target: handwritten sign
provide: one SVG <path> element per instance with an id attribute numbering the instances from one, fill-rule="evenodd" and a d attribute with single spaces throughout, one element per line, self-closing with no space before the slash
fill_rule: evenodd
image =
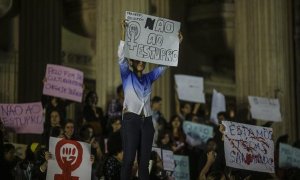
<path id="1" fill-rule="evenodd" d="M 195 122 L 184 121 L 183 124 L 183 128 L 184 132 L 186 135 L 186 141 L 189 145 L 194 146 L 204 146 L 208 139 L 213 137 L 213 128 L 210 126 L 202 124 L 194 123 Z"/>
<path id="2" fill-rule="evenodd" d="M 281 121 L 280 104 L 278 99 L 272 99 L 260 97 L 247 96 L 250 104 L 250 111 L 253 118 L 256 119 L 270 121 L 278 122 Z"/>
<path id="3" fill-rule="evenodd" d="M 194 76 L 184 75 L 177 74 L 176 76 L 175 74 L 175 81 L 177 88 L 178 99 L 191 102 L 201 103 L 205 103 L 205 95 L 203 92 L 203 78 Z"/>
<path id="4" fill-rule="evenodd" d="M 189 160 L 188 156 L 174 155 L 174 158 L 176 166 L 174 171 L 173 176 L 174 176 L 176 180 L 186 180 L 190 179 L 189 166 Z"/>
<path id="5" fill-rule="evenodd" d="M 224 142 L 226 165 L 232 167 L 240 169 L 245 169 L 249 170 L 265 172 L 270 173 L 274 173 L 274 145 L 272 139 L 272 128 L 268 128 L 238 123 L 227 121 L 222 121 L 222 123 L 225 127 Z"/>
<path id="6" fill-rule="evenodd" d="M 174 162 L 174 158 L 173 155 L 174 157 L 173 151 L 169 150 L 162 149 L 162 153 L 163 161 L 164 170 L 170 171 L 174 171 L 175 166 Z"/>
<path id="7" fill-rule="evenodd" d="M 211 115 L 210 118 L 212 122 L 218 125 L 219 123 L 217 118 L 217 114 L 220 112 L 225 112 L 226 110 L 225 96 L 221 93 L 217 92 L 214 88 L 213 92 L 212 101 L 211 111 Z"/>
<path id="8" fill-rule="evenodd" d="M 49 146 L 49 150 L 53 157 L 48 161 L 47 176 L 47 180 L 81 179 L 91 179 L 91 169 L 92 163 L 90 159 L 90 154 L 91 148 L 89 144 L 77 141 L 70 140 L 58 138 L 50 137 Z"/>
<path id="9" fill-rule="evenodd" d="M 299 168 L 300 168 L 300 149 L 292 147 L 292 146 L 286 144 L 280 143 L 279 150 L 279 167 L 288 168 L 294 167 Z"/>
<path id="10" fill-rule="evenodd" d="M 180 28 L 180 23 L 175 21 L 158 17 L 147 15 L 141 13 L 126 11 L 125 17 L 128 22 L 125 38 L 125 57 L 132 59 L 143 61 L 151 63 L 172 66 L 177 66 L 178 62 L 179 46 L 179 40 L 178 36 Z"/>
<path id="11" fill-rule="evenodd" d="M 43 122 L 44 124 L 43 110 L 41 102 L 33 102 L 35 103 L 14 104 L 0 104 L 0 117 L 5 127 L 13 129 L 16 133 L 24 134 L 28 133 L 37 134 L 41 134 L 43 131 Z"/>
<path id="12" fill-rule="evenodd" d="M 43 94 L 58 97 L 65 99 L 74 100 L 72 101 L 80 102 L 82 101 L 83 89 L 83 81 L 84 77 L 82 72 L 75 69 L 57 65 L 49 64 L 48 64 L 46 69 L 46 73 L 45 78 L 46 78 L 46 82 L 44 82 L 43 93 Z"/>

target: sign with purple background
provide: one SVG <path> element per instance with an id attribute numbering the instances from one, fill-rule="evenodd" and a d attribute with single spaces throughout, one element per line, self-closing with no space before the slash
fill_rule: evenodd
<path id="1" fill-rule="evenodd" d="M 44 121 L 43 114 L 43 110 L 41 102 L 34 102 L 36 103 L 16 104 L 0 104 L 0 116 L 2 121 L 4 125 L 4 127 L 13 129 L 16 133 L 24 134 L 28 133 L 37 134 L 41 134 L 43 131 L 43 125 Z"/>
<path id="2" fill-rule="evenodd" d="M 77 102 L 81 102 L 82 101 L 83 89 L 83 78 L 84 80 L 83 72 L 80 71 L 75 69 L 58 65 L 48 64 L 46 70 L 46 76 L 45 74 L 46 81 L 44 82 L 43 93 L 43 94 L 51 96 L 59 97 L 65 99 L 72 100 Z"/>
<path id="3" fill-rule="evenodd" d="M 272 128 L 269 128 L 257 126 L 238 123 L 227 121 L 222 121 L 222 123 L 225 127 L 224 140 L 224 144 L 226 164 L 228 166 L 240 169 L 245 169 L 255 171 L 265 172 L 270 173 L 274 173 L 274 144 L 272 140 L 272 135 L 273 131 Z"/>

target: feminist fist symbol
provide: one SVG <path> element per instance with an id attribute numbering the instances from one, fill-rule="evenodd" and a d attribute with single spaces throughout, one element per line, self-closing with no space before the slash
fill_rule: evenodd
<path id="1" fill-rule="evenodd" d="M 55 180 L 78 180 L 79 178 L 80 177 L 71 176 L 72 171 L 73 171 L 79 167 L 82 161 L 83 150 L 82 147 L 79 142 L 70 140 L 62 139 L 57 144 L 55 150 L 55 155 L 59 166 L 62 170 L 62 174 L 55 174 L 54 179 Z M 71 147 L 65 146 L 63 146 L 68 144 L 72 146 Z"/>

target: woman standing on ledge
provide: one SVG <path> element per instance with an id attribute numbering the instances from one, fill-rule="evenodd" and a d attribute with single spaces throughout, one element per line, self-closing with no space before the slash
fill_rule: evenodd
<path id="1" fill-rule="evenodd" d="M 146 63 L 138 60 L 126 59 L 124 56 L 124 45 L 126 25 L 125 21 L 122 22 L 122 37 L 118 51 L 120 71 L 122 80 L 125 99 L 124 98 L 123 111 L 123 115 L 121 131 L 122 135 L 122 145 L 124 156 L 121 173 L 121 180 L 127 180 L 131 178 L 132 169 L 137 151 L 138 169 L 139 179 L 145 180 L 149 180 L 149 174 L 148 167 L 151 153 L 154 130 L 151 114 L 152 113 L 150 105 L 152 83 L 160 77 L 167 68 L 167 66 L 159 66 L 155 68 L 150 72 L 146 74 L 143 74 Z M 182 39 L 181 34 L 179 34 L 180 43 Z M 131 71 L 129 67 L 133 68 Z"/>

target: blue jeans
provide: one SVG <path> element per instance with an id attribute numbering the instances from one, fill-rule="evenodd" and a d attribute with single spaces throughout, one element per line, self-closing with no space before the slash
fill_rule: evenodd
<path id="1" fill-rule="evenodd" d="M 131 179 L 132 169 L 136 154 L 137 153 L 139 179 L 145 180 L 149 180 L 149 171 L 148 169 L 151 151 L 152 151 L 152 145 L 154 133 L 154 129 L 152 119 L 152 117 L 145 117 L 141 115 L 138 115 L 134 113 L 126 112 L 123 116 L 121 129 L 123 154 L 123 160 L 121 172 L 121 180 L 127 180 Z"/>

